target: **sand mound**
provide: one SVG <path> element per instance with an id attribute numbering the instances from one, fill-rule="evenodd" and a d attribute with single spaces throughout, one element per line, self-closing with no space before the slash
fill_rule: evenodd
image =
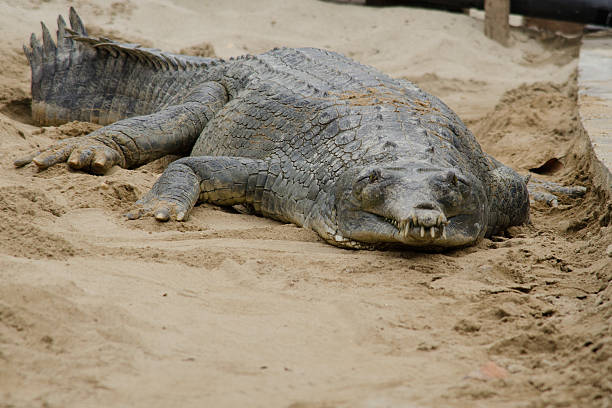
<path id="1" fill-rule="evenodd" d="M 560 85 L 548 82 L 522 85 L 505 93 L 493 110 L 485 119 L 473 124 L 472 128 L 481 143 L 487 147 L 488 153 L 503 160 L 512 167 L 526 171 L 539 167 L 554 157 L 562 162 L 567 153 L 568 143 L 577 133 L 580 125 L 576 105 L 576 95 L 575 78 L 572 77 L 568 83 Z"/>

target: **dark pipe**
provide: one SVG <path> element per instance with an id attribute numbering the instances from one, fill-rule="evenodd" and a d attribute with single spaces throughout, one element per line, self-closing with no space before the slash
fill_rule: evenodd
<path id="1" fill-rule="evenodd" d="M 443 9 L 453 11 L 460 11 L 469 8 L 483 8 L 484 2 L 483 0 L 455 0 L 457 1 L 449 0 L 366 0 L 366 5 L 371 6 L 389 6 L 404 5 L 418 7 L 427 7 Z"/>
<path id="2" fill-rule="evenodd" d="M 511 0 L 511 13 L 532 17 L 567 21 L 604 26 L 612 26 L 612 0 Z M 393 5 L 404 5 L 422 7 L 431 7 L 455 11 L 470 8 L 484 9 L 484 0 L 366 0 L 366 5 L 378 6 Z"/>
<path id="3" fill-rule="evenodd" d="M 511 12 L 517 14 L 533 17 L 560 20 L 605 26 L 612 26 L 612 0 L 511 0 Z"/>

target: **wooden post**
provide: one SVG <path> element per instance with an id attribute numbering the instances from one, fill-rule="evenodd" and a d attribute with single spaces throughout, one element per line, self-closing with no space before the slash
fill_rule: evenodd
<path id="1" fill-rule="evenodd" d="M 510 0 L 485 0 L 485 35 L 505 46 L 508 46 L 509 34 L 509 24 Z"/>

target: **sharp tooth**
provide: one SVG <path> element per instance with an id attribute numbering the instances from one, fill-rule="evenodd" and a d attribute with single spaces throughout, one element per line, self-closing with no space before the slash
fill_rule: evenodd
<path id="1" fill-rule="evenodd" d="M 431 238 L 435 238 L 435 227 L 432 226 L 430 229 L 430 232 Z"/>
<path id="2" fill-rule="evenodd" d="M 420 229 L 420 234 L 421 238 L 423 238 L 425 234 L 425 231 L 424 226 L 421 226 Z"/>
<path id="3" fill-rule="evenodd" d="M 414 226 L 418 226 L 418 219 L 415 213 L 412 213 L 412 222 Z"/>
<path id="4" fill-rule="evenodd" d="M 446 220 L 445 216 L 443 215 L 445 214 L 440 213 L 440 214 L 437 221 L 438 225 L 443 225 L 443 224 Z"/>
<path id="5" fill-rule="evenodd" d="M 446 230 L 446 229 L 444 225 L 440 228 L 442 228 L 442 235 L 443 239 L 447 239 Z"/>

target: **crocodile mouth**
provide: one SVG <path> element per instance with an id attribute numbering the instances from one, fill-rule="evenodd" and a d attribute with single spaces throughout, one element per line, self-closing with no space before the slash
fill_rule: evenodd
<path id="1" fill-rule="evenodd" d="M 387 213 L 383 215 L 372 212 L 361 212 L 360 220 L 348 225 L 346 230 L 339 230 L 338 235 L 355 241 L 383 246 L 395 244 L 413 246 L 423 248 L 442 248 L 463 246 L 476 241 L 483 231 L 480 219 L 473 218 L 475 214 L 462 213 L 447 215 L 438 210 L 428 210 L 416 209 L 403 216 L 391 215 Z"/>
<path id="2" fill-rule="evenodd" d="M 448 218 L 442 213 L 438 213 L 437 216 L 433 214 L 428 214 L 429 216 L 424 218 L 417 216 L 416 212 L 411 212 L 407 217 L 401 220 L 382 216 L 377 216 L 395 228 L 395 233 L 399 236 L 400 240 L 404 240 L 410 237 L 423 240 L 440 238 L 446 240 L 447 238 L 447 227 L 452 217 Z"/>

